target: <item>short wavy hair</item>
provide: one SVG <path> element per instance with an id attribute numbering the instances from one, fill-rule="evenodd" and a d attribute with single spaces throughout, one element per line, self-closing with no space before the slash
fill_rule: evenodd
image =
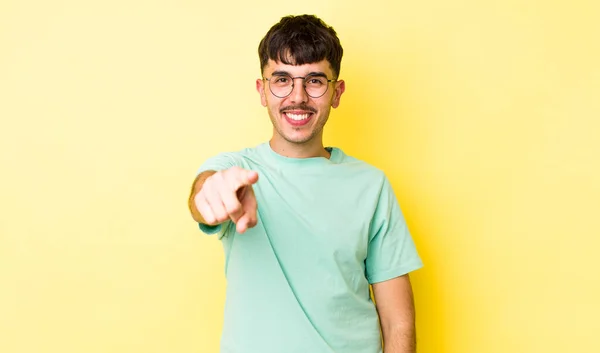
<path id="1" fill-rule="evenodd" d="M 300 65 L 314 63 L 326 59 L 330 64 L 336 79 L 339 76 L 343 51 L 341 44 L 334 29 L 314 15 L 284 16 L 280 21 L 271 27 L 259 44 L 258 51 L 262 73 L 267 64 L 269 59 L 289 65 Z"/>

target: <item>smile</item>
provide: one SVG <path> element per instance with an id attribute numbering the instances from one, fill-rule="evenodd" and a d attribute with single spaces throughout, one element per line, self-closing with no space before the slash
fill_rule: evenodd
<path id="1" fill-rule="evenodd" d="M 287 117 L 291 118 L 292 120 L 299 121 L 307 119 L 310 115 L 310 113 L 300 114 L 286 113 Z"/>
<path id="2" fill-rule="evenodd" d="M 294 126 L 301 126 L 306 124 L 310 121 L 313 114 L 312 112 L 308 112 L 304 111 L 302 112 L 294 111 L 291 111 L 287 112 L 283 112 L 283 116 L 288 123 Z"/>

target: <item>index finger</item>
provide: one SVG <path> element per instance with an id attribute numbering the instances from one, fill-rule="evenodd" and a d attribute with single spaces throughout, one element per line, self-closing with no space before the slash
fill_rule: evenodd
<path id="1" fill-rule="evenodd" d="M 244 172 L 241 176 L 242 185 L 244 186 L 251 185 L 257 182 L 258 180 L 258 174 L 256 171 L 250 170 L 243 170 Z"/>
<path id="2" fill-rule="evenodd" d="M 232 188 L 236 191 L 242 187 L 245 186 L 251 185 L 257 182 L 258 178 L 258 173 L 255 171 L 242 169 L 240 168 L 231 171 L 228 175 L 228 180 Z"/>

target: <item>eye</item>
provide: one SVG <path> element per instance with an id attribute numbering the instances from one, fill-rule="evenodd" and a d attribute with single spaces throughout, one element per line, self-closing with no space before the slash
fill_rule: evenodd
<path id="1" fill-rule="evenodd" d="M 288 77 L 282 76 L 277 76 L 274 81 L 274 83 L 280 84 L 284 84 L 288 82 L 289 81 Z"/>
<path id="2" fill-rule="evenodd" d="M 325 79 L 320 77 L 309 77 L 308 79 L 307 77 L 306 83 L 313 86 L 323 85 L 325 81 Z"/>

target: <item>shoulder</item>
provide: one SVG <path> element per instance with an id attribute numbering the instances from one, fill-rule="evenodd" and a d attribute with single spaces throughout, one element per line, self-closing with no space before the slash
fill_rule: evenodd
<path id="1" fill-rule="evenodd" d="M 387 181 L 387 176 L 383 170 L 366 161 L 345 153 L 341 148 L 333 147 L 332 150 L 336 154 L 337 162 L 343 168 L 350 174 L 349 178 L 356 178 L 365 179 L 371 183 L 382 185 Z"/>
<path id="2" fill-rule="evenodd" d="M 206 159 L 202 164 L 199 170 L 199 172 L 206 170 L 221 170 L 236 166 L 246 168 L 248 167 L 249 161 L 255 160 L 260 157 L 262 146 L 262 144 L 256 146 L 243 148 L 242 149 L 220 152 Z"/>
<path id="3" fill-rule="evenodd" d="M 256 156 L 260 155 L 263 148 L 263 143 L 255 146 L 249 147 L 245 147 L 240 149 L 221 152 L 209 158 L 228 158 L 232 159 L 237 160 L 256 157 Z"/>

